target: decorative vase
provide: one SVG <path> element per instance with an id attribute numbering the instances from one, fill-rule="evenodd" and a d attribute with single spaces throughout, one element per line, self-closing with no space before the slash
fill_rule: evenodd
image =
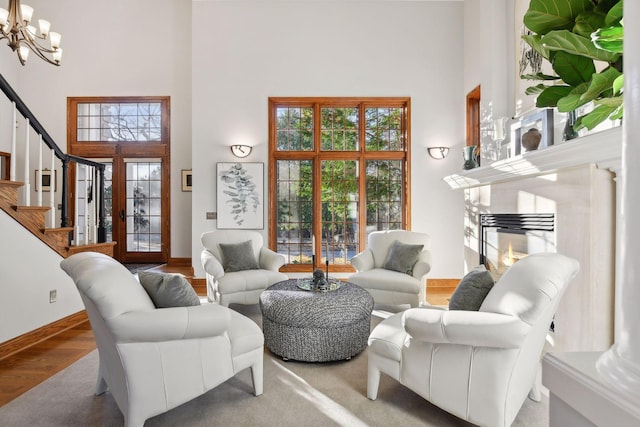
<path id="1" fill-rule="evenodd" d="M 539 130 L 535 128 L 531 128 L 521 136 L 521 145 L 526 151 L 530 151 L 537 150 L 541 141 L 542 135 Z"/>
<path id="2" fill-rule="evenodd" d="M 464 147 L 463 156 L 464 160 L 463 169 L 466 170 L 472 169 L 478 167 L 478 161 L 476 151 L 477 147 L 474 145 Z"/>
<path id="3" fill-rule="evenodd" d="M 566 123 L 564 128 L 562 137 L 563 141 L 567 141 L 575 138 L 579 136 L 577 131 L 574 128 L 576 120 L 576 111 L 574 110 L 567 113 Z"/>

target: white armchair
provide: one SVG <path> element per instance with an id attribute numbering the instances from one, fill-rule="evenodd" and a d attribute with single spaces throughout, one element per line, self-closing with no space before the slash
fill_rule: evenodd
<path id="1" fill-rule="evenodd" d="M 232 303 L 245 304 L 257 304 L 262 291 L 273 284 L 289 279 L 286 275 L 278 271 L 285 263 L 285 257 L 263 246 L 263 239 L 261 234 L 255 231 L 231 230 L 219 230 L 202 233 L 201 240 L 204 249 L 201 254 L 201 261 L 206 274 L 207 294 L 210 301 L 217 301 L 222 305 L 227 306 Z M 228 272 L 223 268 L 225 264 L 220 244 L 238 244 L 251 240 L 251 248 L 257 264 L 257 269 Z"/>
<path id="2" fill-rule="evenodd" d="M 85 251 L 61 261 L 61 268 L 74 280 L 84 303 L 95 337 L 99 353 L 99 368 L 96 394 L 101 394 L 109 389 L 122 413 L 127 427 L 142 427 L 147 419 L 176 407 L 210 390 L 246 368 L 251 368 L 255 396 L 263 393 L 263 334 L 255 322 L 225 307 L 214 304 L 156 309 L 150 297 L 132 274 L 117 261 L 103 254 Z"/>
<path id="3" fill-rule="evenodd" d="M 434 308 L 410 309 L 387 318 L 375 328 L 369 338 L 368 357 L 368 397 L 373 400 L 377 398 L 380 374 L 385 373 L 437 406 L 471 423 L 483 426 L 510 426 L 520 409 L 528 393 L 532 399 L 539 400 L 539 364 L 546 336 L 560 300 L 567 286 L 579 270 L 578 261 L 559 254 L 540 253 L 528 256 L 510 267 L 489 292 L 478 311 L 450 311 Z"/>
<path id="4" fill-rule="evenodd" d="M 402 230 L 391 230 L 389 231 L 377 231 L 369 234 L 367 248 L 350 260 L 357 272 L 349 277 L 350 282 L 356 284 L 370 292 L 374 299 L 375 303 L 391 305 L 409 304 L 413 307 L 418 307 L 420 303 L 425 301 L 426 285 L 425 275 L 431 270 L 430 236 L 424 233 Z M 383 268 L 391 248 L 395 241 L 406 244 L 417 245 L 423 245 L 423 249 L 413 267 L 411 275 Z"/>

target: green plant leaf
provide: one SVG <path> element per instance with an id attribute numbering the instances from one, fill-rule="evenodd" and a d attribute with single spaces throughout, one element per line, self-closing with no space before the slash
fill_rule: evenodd
<path id="1" fill-rule="evenodd" d="M 605 14 L 614 6 L 621 1 L 619 0 L 598 0 L 597 4 L 594 9 Z"/>
<path id="2" fill-rule="evenodd" d="M 572 111 L 581 106 L 591 101 L 589 100 L 583 100 L 581 96 L 585 93 L 589 86 L 589 82 L 586 82 L 579 85 L 572 90 L 569 94 L 562 98 L 557 101 L 557 107 L 559 112 L 568 112 Z"/>
<path id="3" fill-rule="evenodd" d="M 589 130 L 591 130 L 608 118 L 618 109 L 615 107 L 602 105 L 598 105 L 593 111 L 583 116 L 582 117 L 581 124 Z"/>
<path id="4" fill-rule="evenodd" d="M 609 26 L 621 21 L 623 17 L 623 1 L 621 0 L 608 10 L 605 19 L 605 26 Z"/>
<path id="5" fill-rule="evenodd" d="M 591 80 L 592 76 L 596 71 L 593 60 L 586 57 L 572 54 L 562 51 L 558 51 L 555 57 L 552 65 L 554 70 L 564 82 L 574 87 Z"/>
<path id="6" fill-rule="evenodd" d="M 537 84 L 539 85 L 529 87 L 525 90 L 525 94 L 528 95 L 536 95 L 541 93 L 549 86 L 547 86 L 543 84 Z"/>
<path id="7" fill-rule="evenodd" d="M 523 20 L 525 26 L 534 32 L 543 35 L 554 30 L 567 29 L 571 29 L 577 16 L 583 12 L 593 10 L 594 4 L 589 0 L 531 0 L 529 8 L 525 14 Z"/>
<path id="8" fill-rule="evenodd" d="M 624 75 L 620 75 L 619 77 L 615 79 L 613 85 L 613 89 L 614 95 L 616 95 L 622 93 L 624 86 Z"/>
<path id="9" fill-rule="evenodd" d="M 609 117 L 611 120 L 615 120 L 622 119 L 624 110 L 623 106 L 621 106 L 617 108 Z"/>
<path id="10" fill-rule="evenodd" d="M 596 105 L 603 105 L 617 108 L 623 105 L 623 97 L 619 96 L 615 96 L 617 97 L 605 98 L 594 101 L 595 106 Z"/>
<path id="11" fill-rule="evenodd" d="M 566 30 L 558 30 L 549 33 L 542 37 L 542 44 L 548 49 L 554 51 L 563 51 L 577 55 L 584 56 L 589 58 L 606 62 L 614 62 L 618 59 L 619 54 L 600 49 L 595 46 L 590 39 L 570 32 Z"/>
<path id="12" fill-rule="evenodd" d="M 545 59 L 551 60 L 550 51 L 543 46 L 541 41 L 542 37 L 541 35 L 533 34 L 523 35 L 522 39 Z"/>
<path id="13" fill-rule="evenodd" d="M 616 53 L 623 53 L 623 40 L 624 30 L 622 26 L 611 26 L 613 27 L 602 28 L 593 33 L 591 36 L 592 41 L 597 48 Z"/>
<path id="14" fill-rule="evenodd" d="M 520 79 L 527 80 L 542 80 L 546 81 L 555 80 L 559 80 L 560 78 L 559 76 L 549 75 L 539 72 L 537 73 L 533 74 L 525 74 L 520 76 Z"/>
<path id="15" fill-rule="evenodd" d="M 594 32 L 605 25 L 605 14 L 601 12 L 591 11 L 586 12 L 582 13 L 576 18 L 574 28 L 571 30 L 575 33 L 585 37 L 589 37 Z"/>
<path id="16" fill-rule="evenodd" d="M 621 74 L 619 71 L 612 67 L 609 67 L 599 74 L 594 74 L 588 89 L 582 96 L 582 99 L 594 100 L 607 90 L 612 90 L 614 82 Z"/>
<path id="17" fill-rule="evenodd" d="M 556 85 L 554 86 L 550 86 L 545 89 L 540 93 L 536 99 L 536 107 L 542 108 L 551 107 L 556 107 L 558 100 L 568 95 L 574 89 L 570 86 Z"/>

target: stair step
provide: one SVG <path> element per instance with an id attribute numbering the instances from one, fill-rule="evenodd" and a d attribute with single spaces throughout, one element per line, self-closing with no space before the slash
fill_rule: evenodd
<path id="1" fill-rule="evenodd" d="M 45 213 L 49 211 L 51 207 L 41 206 L 14 206 L 14 209 L 18 212 L 41 212 Z"/>
<path id="2" fill-rule="evenodd" d="M 46 226 L 46 220 L 45 215 L 50 209 L 49 207 L 35 206 L 13 206 L 13 208 L 18 215 L 22 218 L 21 222 L 26 226 L 31 229 L 36 230 L 43 230 Z"/>
<path id="3" fill-rule="evenodd" d="M 73 231 L 73 227 L 65 227 L 61 228 L 48 228 L 42 229 L 43 234 L 48 237 L 55 241 L 61 247 L 67 247 L 69 243 L 69 233 Z"/>
<path id="4" fill-rule="evenodd" d="M 0 200 L 4 200 L 4 205 L 16 205 L 18 202 L 18 190 L 24 183 L 14 181 L 0 180 Z"/>
<path id="5" fill-rule="evenodd" d="M 6 180 L 0 180 L 0 186 L 5 186 L 18 188 L 24 185 L 24 183 L 22 182 Z"/>
<path id="6" fill-rule="evenodd" d="M 116 242 L 105 242 L 107 243 L 86 244 L 88 245 L 71 246 L 66 248 L 69 256 L 77 253 L 90 251 L 102 253 L 107 255 L 113 257 L 113 252 Z"/>

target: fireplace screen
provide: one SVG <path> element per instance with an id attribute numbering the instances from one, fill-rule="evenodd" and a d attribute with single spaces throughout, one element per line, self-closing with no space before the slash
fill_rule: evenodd
<path id="1" fill-rule="evenodd" d="M 556 247 L 554 227 L 554 214 L 480 214 L 480 262 L 498 279 L 511 265 L 530 254 L 542 252 L 556 252 Z"/>

